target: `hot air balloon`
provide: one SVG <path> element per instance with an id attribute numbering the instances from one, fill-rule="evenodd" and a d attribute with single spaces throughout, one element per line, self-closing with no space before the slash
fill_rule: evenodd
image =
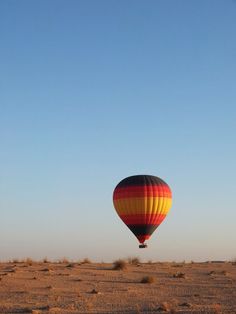
<path id="1" fill-rule="evenodd" d="M 131 176 L 124 179 L 115 187 L 113 194 L 113 203 L 117 213 L 121 219 L 133 233 L 140 243 L 139 248 L 144 248 L 148 246 L 144 242 L 148 240 L 157 227 L 162 223 L 170 209 L 172 202 L 172 195 L 170 187 L 163 180 L 158 177 L 149 175 L 134 175 L 136 176 Z"/>

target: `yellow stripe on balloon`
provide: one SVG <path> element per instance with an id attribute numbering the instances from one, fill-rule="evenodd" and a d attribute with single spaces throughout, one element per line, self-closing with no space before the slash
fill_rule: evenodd
<path id="1" fill-rule="evenodd" d="M 167 197 L 145 197 L 141 198 L 139 197 L 137 198 L 126 198 L 118 199 L 114 200 L 114 205 L 118 214 L 121 215 L 127 215 L 144 214 L 142 215 L 151 214 L 163 214 L 163 215 L 168 213 L 172 203 L 172 199 Z"/>

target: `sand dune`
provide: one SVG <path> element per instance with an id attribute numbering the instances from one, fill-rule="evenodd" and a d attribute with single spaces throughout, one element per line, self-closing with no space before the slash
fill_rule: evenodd
<path id="1" fill-rule="evenodd" d="M 20 262 L 16 263 L 0 263 L 0 313 L 12 314 L 17 313 L 60 313 L 64 314 L 73 313 L 149 313 L 236 313 L 236 265 L 231 263 L 142 263 L 135 265 L 128 264 L 127 269 L 118 271 L 113 269 L 113 265 L 105 263 L 55 263 Z M 145 282 L 144 277 L 149 277 L 150 281 Z"/>

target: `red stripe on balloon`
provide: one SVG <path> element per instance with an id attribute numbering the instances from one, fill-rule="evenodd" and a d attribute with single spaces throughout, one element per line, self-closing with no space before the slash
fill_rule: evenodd
<path id="1" fill-rule="evenodd" d="M 150 235 L 139 235 L 141 236 L 136 236 L 139 242 L 142 243 L 143 243 L 150 238 Z"/>
<path id="2" fill-rule="evenodd" d="M 125 198 L 142 197 L 166 197 L 171 198 L 171 191 L 168 185 L 163 186 L 165 185 L 149 186 L 146 185 L 142 186 L 133 186 L 121 188 L 116 188 L 114 192 L 113 197 L 114 200 L 119 199 Z"/>
<path id="3" fill-rule="evenodd" d="M 135 224 L 139 225 L 144 224 L 152 224 L 159 225 L 165 219 L 166 215 L 167 214 L 151 214 L 147 215 L 143 214 L 138 214 L 134 215 L 120 215 L 120 217 L 126 225 L 127 224 Z"/>

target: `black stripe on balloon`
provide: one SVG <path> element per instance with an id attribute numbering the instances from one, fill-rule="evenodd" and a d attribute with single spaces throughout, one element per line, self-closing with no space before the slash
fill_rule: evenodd
<path id="1" fill-rule="evenodd" d="M 159 225 L 127 225 L 129 229 L 133 232 L 135 236 L 150 235 L 155 231 L 158 226 Z"/>
<path id="2" fill-rule="evenodd" d="M 135 186 L 139 186 L 148 185 L 146 186 L 159 185 L 165 186 L 167 185 L 163 180 L 158 177 L 149 175 L 134 175 L 136 176 L 131 176 L 124 179 L 116 186 L 118 187 Z"/>

